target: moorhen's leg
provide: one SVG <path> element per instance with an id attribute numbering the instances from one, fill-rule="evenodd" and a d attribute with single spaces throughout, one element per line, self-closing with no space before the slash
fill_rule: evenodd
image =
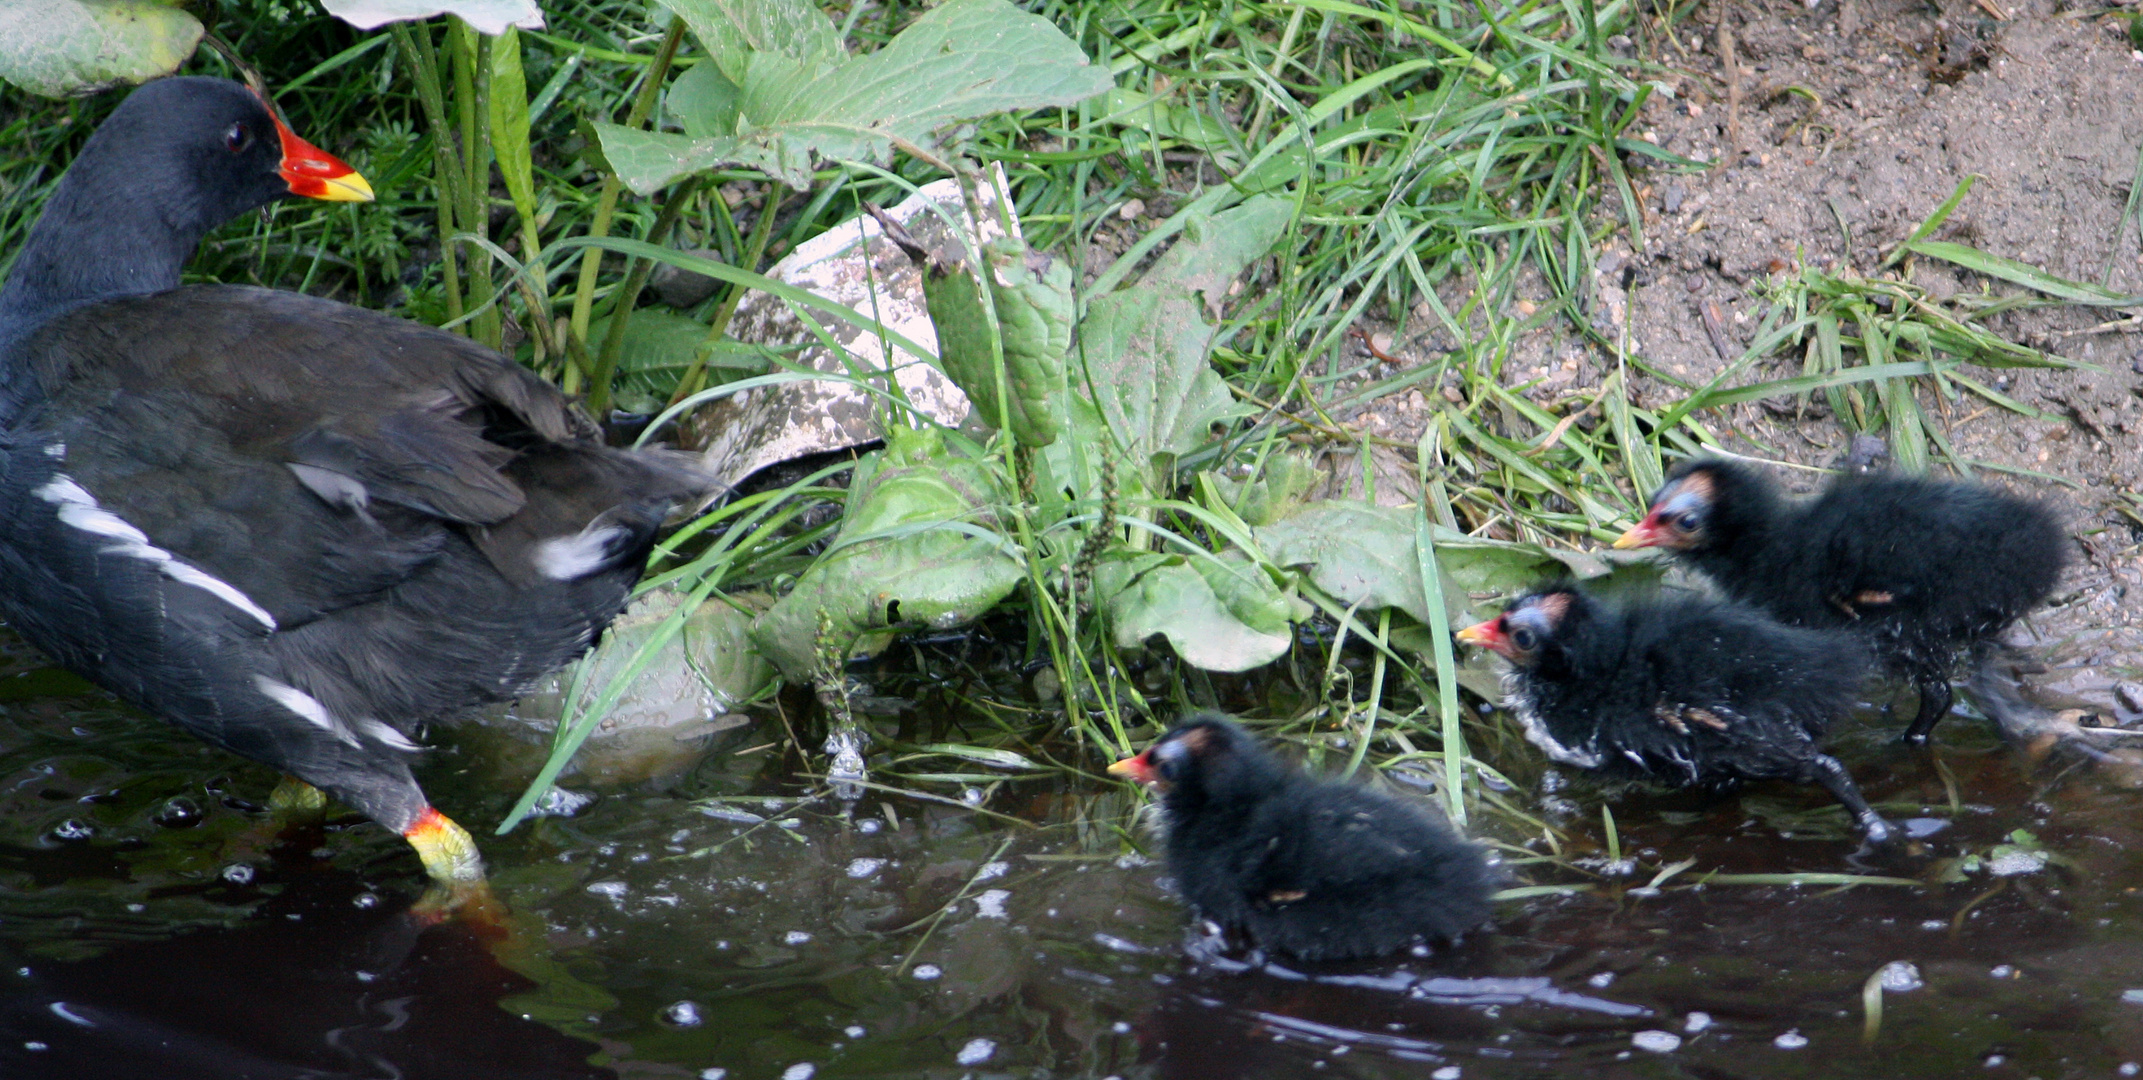
<path id="1" fill-rule="evenodd" d="M 1902 737 L 1905 742 L 1920 746 L 1927 742 L 1934 727 L 1949 711 L 1953 702 L 1953 693 L 1946 672 L 1920 673 L 1916 680 L 1919 702 L 1914 721 Z"/>
<path id="2" fill-rule="evenodd" d="M 1897 836 L 1897 830 L 1872 809 L 1861 794 L 1845 767 L 1831 755 L 1818 753 L 1809 760 L 1809 769 L 1815 781 L 1823 786 L 1848 809 L 1862 828 L 1870 843 L 1886 844 Z"/>

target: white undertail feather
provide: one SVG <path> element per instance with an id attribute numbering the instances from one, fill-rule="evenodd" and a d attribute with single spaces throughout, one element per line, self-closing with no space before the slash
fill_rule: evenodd
<path id="1" fill-rule="evenodd" d="M 587 576 L 605 568 L 611 560 L 611 545 L 629 534 L 625 526 L 592 524 L 574 535 L 547 539 L 536 545 L 533 561 L 538 571 L 552 580 L 568 581 Z"/>
<path id="2" fill-rule="evenodd" d="M 57 474 L 34 492 L 39 498 L 56 505 L 59 521 L 71 527 L 118 541 L 101 549 L 101 553 L 134 558 L 153 563 L 171 580 L 209 592 L 253 618 L 271 632 L 279 627 L 272 615 L 235 586 L 176 558 L 171 553 L 150 543 L 146 534 L 114 514 L 99 507 L 96 499 L 66 474 Z"/>
<path id="3" fill-rule="evenodd" d="M 317 699 L 299 689 L 265 676 L 255 675 L 254 681 L 256 688 L 285 708 L 351 746 L 362 747 L 354 733 L 337 721 Z"/>

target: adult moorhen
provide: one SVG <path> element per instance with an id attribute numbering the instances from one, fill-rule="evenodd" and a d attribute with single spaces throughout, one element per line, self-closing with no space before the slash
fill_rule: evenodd
<path id="1" fill-rule="evenodd" d="M 65 666 L 214 744 L 289 772 L 407 837 L 436 881 L 480 882 L 482 868 L 469 834 L 430 806 L 410 773 L 412 723 L 517 692 L 586 649 L 622 607 L 668 509 L 707 486 L 680 458 L 605 448 L 594 425 L 552 387 L 498 354 L 451 334 L 327 300 L 261 288 L 180 284 L 180 272 L 205 232 L 234 216 L 287 196 L 369 201 L 370 186 L 348 166 L 297 138 L 262 97 L 228 80 L 168 77 L 137 89 L 92 136 L 51 197 L 0 293 L 0 618 Z"/>
<path id="2" fill-rule="evenodd" d="M 1721 458 L 1700 458 L 1677 465 L 1652 501 L 1648 516 L 1616 541 L 1616 548 L 1662 546 L 1707 576 L 1729 595 L 1760 606 L 1784 622 L 1803 627 L 1851 628 L 1867 637 L 1882 665 L 1916 684 L 1920 704 L 1904 739 L 1922 744 L 1953 702 L 1950 675 L 1961 654 L 1975 652 L 2049 595 L 2065 566 L 2067 544 L 2053 513 L 2042 504 L 1976 484 L 1885 474 L 1839 474 L 1818 497 L 1794 506 L 1783 501 L 1769 477 L 1741 463 Z"/>
<path id="3" fill-rule="evenodd" d="M 1349 784 L 1316 780 L 1284 765 L 1241 728 L 1218 714 L 1198 713 L 1182 721 L 1139 755 L 1112 764 L 1108 772 L 1148 784 L 1160 794 L 1168 867 L 1182 894 L 1201 914 L 1228 929 L 1242 929 L 1257 945 L 1307 960 L 1375 957 L 1423 940 L 1448 940 L 1488 920 L 1492 877 L 1482 851 L 1418 808 L 1398 799 Z"/>
<path id="4" fill-rule="evenodd" d="M 1748 605 L 1691 594 L 1612 604 L 1565 584 L 1549 584 L 1516 598 L 1500 617 L 1460 630 L 1458 641 L 1494 651 L 1509 661 L 1504 693 L 1530 740 L 1556 762 L 1623 778 L 1652 780 L 1678 786 L 1722 786 L 1743 780 L 1782 779 L 1823 785 L 1850 811 L 1873 843 L 1887 842 L 1895 832 L 1864 800 L 1843 765 L 1817 745 L 1831 721 L 1851 707 L 1868 665 L 1863 645 L 1853 635 L 1781 625 Z"/>

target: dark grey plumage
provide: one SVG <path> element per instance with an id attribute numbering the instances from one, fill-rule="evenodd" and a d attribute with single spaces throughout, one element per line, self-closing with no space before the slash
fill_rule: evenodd
<path id="1" fill-rule="evenodd" d="M 1892 829 L 1866 804 L 1843 765 L 1819 748 L 1830 723 L 1850 708 L 1867 669 L 1866 649 L 1851 635 L 1783 626 L 1750 606 L 1691 594 L 1671 595 L 1643 602 L 1604 602 L 1568 584 L 1551 584 L 1517 597 L 1501 616 L 1460 632 L 1460 641 L 1494 650 L 1511 663 L 1504 682 L 1506 698 L 1530 740 L 1557 762 L 1613 776 L 1684 786 L 1722 786 L 1745 780 L 1778 779 L 1822 784 L 1846 806 L 1873 841 L 1889 839 Z"/>
<path id="2" fill-rule="evenodd" d="M 2067 562 L 2069 544 L 2052 511 L 2043 504 L 1978 484 L 1881 473 L 1839 475 L 1816 498 L 1796 504 L 1783 500 L 1768 477 L 1739 462 L 1709 457 L 1682 463 L 1670 473 L 1646 517 L 1617 546 L 1663 546 L 1716 583 L 1723 591 L 1795 626 L 1847 629 L 1866 637 L 1881 664 L 1917 685 L 1921 703 L 1905 738 L 1922 742 L 1952 703 L 1950 678 L 1959 658 L 1990 641 L 2050 594 Z"/>
<path id="3" fill-rule="evenodd" d="M 622 607 L 668 509 L 707 486 L 682 458 L 606 448 L 593 424 L 550 386 L 501 355 L 451 334 L 322 299 L 255 288 L 177 285 L 198 237 L 224 219 L 297 190 L 278 176 L 277 121 L 243 86 L 214 79 L 168 79 L 140 88 L 102 126 L 56 191 L 0 296 L 0 617 L 59 662 L 212 743 L 293 773 L 404 835 L 431 810 L 409 771 L 413 723 L 510 695 L 585 650 Z M 418 843 L 435 873 L 449 861 Z"/>
<path id="4" fill-rule="evenodd" d="M 1319 781 L 1279 762 L 1247 732 L 1218 714 L 1202 713 L 1186 718 L 1140 755 L 1112 766 L 1112 772 L 1149 782 L 1160 792 L 1168 865 L 1181 893 L 1202 915 L 1227 928 L 1239 928 L 1262 947 L 1310 960 L 1380 956 L 1420 941 L 1448 940 L 1488 921 L 1492 877 L 1482 852 L 1416 806 L 1393 797 L 1344 783 Z"/>

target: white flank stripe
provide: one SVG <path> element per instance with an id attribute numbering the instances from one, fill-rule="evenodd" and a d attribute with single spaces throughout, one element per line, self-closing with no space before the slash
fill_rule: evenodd
<path id="1" fill-rule="evenodd" d="M 57 513 L 60 520 L 67 525 L 88 532 L 138 544 L 147 544 L 148 537 L 141 531 L 110 512 L 97 507 L 94 503 L 86 505 L 73 502 L 61 503 Z"/>
<path id="2" fill-rule="evenodd" d="M 71 478 L 63 474 L 55 474 L 52 479 L 35 491 L 36 496 L 53 503 L 67 503 L 92 506 L 96 506 L 96 499 Z"/>
<path id="3" fill-rule="evenodd" d="M 316 698 L 296 688 L 264 676 L 256 675 L 253 682 L 261 692 L 292 712 L 354 747 L 361 746 L 355 736 L 336 721 Z"/>
<path id="4" fill-rule="evenodd" d="M 594 573 L 605 566 L 609 557 L 608 545 L 627 534 L 623 526 L 612 525 L 585 529 L 572 536 L 547 539 L 537 545 L 534 560 L 536 567 L 544 576 L 561 581 L 573 580 Z"/>
<path id="5" fill-rule="evenodd" d="M 395 749 L 411 752 L 416 752 L 422 749 L 393 727 L 375 719 L 365 718 L 357 721 L 357 726 L 374 739 Z"/>
<path id="6" fill-rule="evenodd" d="M 161 569 L 165 575 L 175 581 L 207 591 L 254 618 L 270 632 L 279 628 L 272 614 L 259 606 L 239 589 L 225 581 L 176 559 L 171 559 L 162 564 Z"/>
<path id="7" fill-rule="evenodd" d="M 39 497 L 58 506 L 57 515 L 62 523 L 81 530 L 121 541 L 102 549 L 102 553 L 136 558 L 157 564 L 163 573 L 172 580 L 207 591 L 254 618 L 271 632 L 279 628 L 273 616 L 233 585 L 175 558 L 167 551 L 149 543 L 146 534 L 114 514 L 99 507 L 94 497 L 66 474 L 57 474 L 35 492 Z"/>

